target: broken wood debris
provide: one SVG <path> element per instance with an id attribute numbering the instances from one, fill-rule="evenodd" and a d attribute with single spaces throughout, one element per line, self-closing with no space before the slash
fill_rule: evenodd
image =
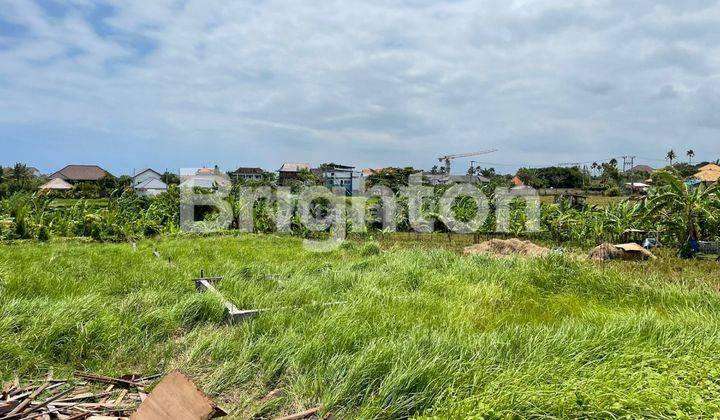
<path id="1" fill-rule="evenodd" d="M 320 411 L 320 407 L 317 407 L 310 409 L 294 414 L 282 417 L 277 418 L 274 420 L 297 420 L 304 419 L 308 418 L 312 416 L 316 416 L 319 411 Z"/>
<path id="2" fill-rule="evenodd" d="M 181 372 L 176 370 L 167 375 L 153 390 L 151 394 L 141 403 L 136 412 L 132 414 L 131 420 L 160 420 L 164 419 L 185 420 L 206 420 L 227 415 L 227 413 L 206 396 L 201 390 Z"/>
<path id="3" fill-rule="evenodd" d="M 125 418 L 136 409 L 145 395 L 144 389 L 152 384 L 152 380 L 162 375 L 153 375 L 142 377 L 138 375 L 128 375 L 118 378 L 111 377 L 84 372 L 74 372 L 74 379 L 62 380 L 48 378 L 40 382 L 31 380 L 22 385 L 18 379 L 3 385 L 0 401 L 0 420 L 57 419 L 71 420 L 90 419 L 114 419 Z"/>

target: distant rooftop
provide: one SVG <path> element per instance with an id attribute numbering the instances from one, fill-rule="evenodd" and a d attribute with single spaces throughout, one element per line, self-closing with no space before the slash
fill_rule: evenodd
<path id="1" fill-rule="evenodd" d="M 73 181 L 97 181 L 109 174 L 107 171 L 96 165 L 67 165 L 67 166 L 51 175 L 50 178 L 58 178 Z"/>
<path id="2" fill-rule="evenodd" d="M 233 171 L 233 173 L 242 174 L 254 174 L 261 175 L 264 173 L 263 169 L 256 167 L 240 167 Z"/>
<path id="3" fill-rule="evenodd" d="M 307 163 L 284 163 L 279 170 L 279 172 L 298 172 L 301 170 L 309 170 L 311 166 Z"/>
<path id="4" fill-rule="evenodd" d="M 636 165 L 627 172 L 638 173 L 651 173 L 655 171 L 655 169 L 647 165 Z"/>

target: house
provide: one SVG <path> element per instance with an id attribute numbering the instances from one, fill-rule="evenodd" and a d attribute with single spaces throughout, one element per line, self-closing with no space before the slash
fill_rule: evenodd
<path id="1" fill-rule="evenodd" d="M 132 184 L 133 188 L 136 186 L 141 184 L 151 179 L 162 180 L 162 174 L 150 168 L 147 168 L 135 174 L 132 178 Z"/>
<path id="2" fill-rule="evenodd" d="M 111 175 L 111 174 L 100 167 L 96 165 L 67 165 L 67 166 L 49 176 L 50 179 L 61 179 L 71 184 L 82 182 L 96 182 L 106 176 Z"/>
<path id="3" fill-rule="evenodd" d="M 182 188 L 192 188 L 196 187 L 205 188 L 231 188 L 231 179 L 216 166 L 214 169 L 204 167 L 183 172 L 181 172 L 180 177 L 181 182 L 179 186 Z"/>
<path id="4" fill-rule="evenodd" d="M 359 188 L 359 177 L 356 172 L 354 167 L 350 166 L 335 164 L 330 164 L 321 166 L 322 178 L 325 187 L 329 189 L 340 188 L 345 190 L 345 195 L 352 195 L 354 189 L 356 192 Z"/>
<path id="5" fill-rule="evenodd" d="M 366 192 L 367 188 L 368 178 L 373 175 L 377 175 L 381 173 L 385 168 L 365 168 L 360 171 L 356 173 L 356 179 L 353 179 L 354 184 L 353 187 L 353 193 L 357 192 L 362 193 Z"/>
<path id="6" fill-rule="evenodd" d="M 372 175 L 374 175 L 378 174 L 383 171 L 384 168 L 365 168 L 361 170 L 361 175 L 366 178 Z"/>
<path id="7" fill-rule="evenodd" d="M 132 186 L 138 196 L 154 196 L 163 193 L 167 191 L 168 187 L 162 180 L 153 178 L 149 178 L 139 184 Z"/>
<path id="8" fill-rule="evenodd" d="M 41 191 L 67 191 L 73 189 L 73 185 L 60 178 L 55 178 L 37 188 Z"/>
<path id="9" fill-rule="evenodd" d="M 287 186 L 293 181 L 298 179 L 299 172 L 302 170 L 310 170 L 310 165 L 306 163 L 283 163 L 283 164 L 278 171 L 278 184 L 282 186 Z"/>
<path id="10" fill-rule="evenodd" d="M 132 177 L 132 186 L 133 188 L 139 196 L 154 196 L 167 191 L 167 185 L 162 180 L 162 174 L 149 168 L 141 171 Z"/>
<path id="11" fill-rule="evenodd" d="M 250 181 L 262 181 L 264 172 L 261 168 L 245 167 L 239 167 L 238 169 L 230 173 L 230 175 L 237 183 L 239 180 Z"/>
<path id="12" fill-rule="evenodd" d="M 646 183 L 638 182 L 629 182 L 624 185 L 631 191 L 632 194 L 639 193 L 647 193 L 650 187 L 650 185 Z"/>

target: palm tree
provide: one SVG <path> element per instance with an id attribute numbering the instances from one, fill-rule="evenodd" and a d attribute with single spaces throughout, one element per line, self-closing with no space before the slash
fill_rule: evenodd
<path id="1" fill-rule="evenodd" d="M 695 154 L 694 150 L 691 149 L 687 151 L 686 154 L 687 155 L 689 159 L 689 163 L 692 163 L 692 159 L 695 155 Z"/>
<path id="2" fill-rule="evenodd" d="M 691 188 L 680 178 L 667 171 L 661 171 L 656 174 L 657 179 L 663 184 L 649 200 L 647 210 L 649 215 L 659 216 L 661 222 L 676 238 L 683 245 L 689 240 L 697 240 L 701 231 L 701 220 L 712 221 L 718 217 L 718 196 L 720 189 L 718 184 L 708 187 L 700 185 L 696 188 Z"/>
<path id="3" fill-rule="evenodd" d="M 673 164 L 673 160 L 677 157 L 673 149 L 671 149 L 667 154 L 665 159 L 670 161 L 670 165 L 672 168 Z"/>

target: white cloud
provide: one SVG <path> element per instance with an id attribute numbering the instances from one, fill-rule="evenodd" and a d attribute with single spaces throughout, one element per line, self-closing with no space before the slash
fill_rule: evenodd
<path id="1" fill-rule="evenodd" d="M 124 147 L 151 151 L 141 156 L 126 152 L 124 160 L 111 163 L 126 171 L 128 165 L 185 166 L 198 163 L 259 164 L 272 168 L 283 160 L 336 161 L 375 166 L 385 164 L 432 166 L 438 154 L 496 147 L 502 151 L 486 160 L 514 163 L 551 163 L 632 154 L 662 157 L 667 148 L 694 148 L 700 158 L 717 159 L 717 93 L 705 87 L 715 86 L 720 67 L 717 26 L 720 22 L 718 2 L 621 2 L 617 0 L 556 2 L 488 1 L 303 2 L 290 0 L 254 2 L 117 0 L 111 13 L 89 1 L 73 1 L 62 14 L 52 15 L 28 0 L 9 0 L 0 11 L 0 19 L 26 28 L 0 47 L 0 127 L 11 127 L 17 136 L 39 125 L 66 135 L 83 135 L 84 158 L 99 158 L 108 150 L 103 136 L 122 139 Z M 36 158 L 19 146 L 11 159 L 30 161 Z M 58 150 L 45 161 L 76 159 Z M 93 149 L 94 137 L 103 147 Z"/>

